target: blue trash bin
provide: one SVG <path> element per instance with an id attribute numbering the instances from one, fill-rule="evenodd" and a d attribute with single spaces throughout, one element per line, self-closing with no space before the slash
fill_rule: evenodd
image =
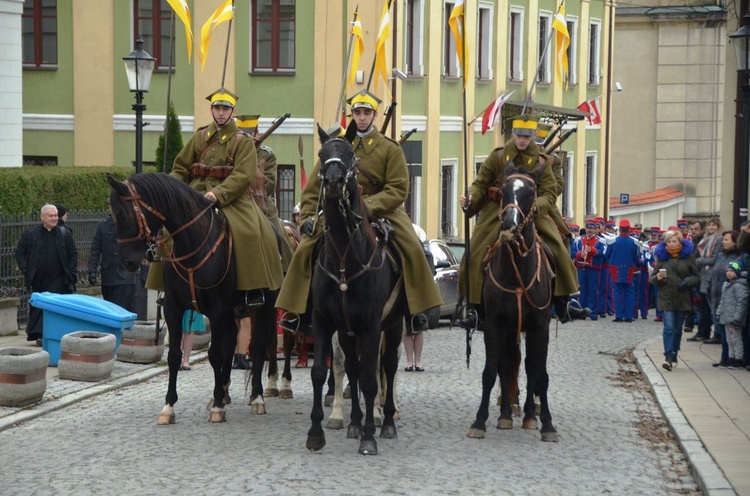
<path id="1" fill-rule="evenodd" d="M 111 333 L 116 336 L 116 350 L 120 344 L 123 330 L 133 328 L 137 315 L 111 302 L 88 295 L 78 294 L 60 294 L 45 292 L 31 294 L 30 304 L 43 310 L 43 349 L 49 353 L 51 366 L 57 366 L 61 353 L 61 340 L 64 335 L 78 331 L 93 331 Z"/>

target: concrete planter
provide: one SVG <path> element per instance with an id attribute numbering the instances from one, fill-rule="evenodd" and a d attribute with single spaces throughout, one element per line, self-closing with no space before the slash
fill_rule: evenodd
<path id="1" fill-rule="evenodd" d="M 11 347 L 0 349 L 0 405 L 18 407 L 41 401 L 46 390 L 47 383 L 46 374 L 49 363 L 49 354 L 45 351 L 34 348 Z"/>
<path id="2" fill-rule="evenodd" d="M 0 298 L 0 336 L 17 335 L 18 331 L 17 315 L 19 302 L 19 298 L 10 297 L 6 298 Z"/>
<path id="3" fill-rule="evenodd" d="M 206 328 L 205 332 L 195 332 L 194 335 L 193 350 L 201 350 L 205 349 L 209 346 L 211 339 L 211 332 L 210 323 L 207 317 L 204 316 L 205 328 Z"/>
<path id="4" fill-rule="evenodd" d="M 135 325 L 129 330 L 124 330 L 121 343 L 116 354 L 116 359 L 123 362 L 147 364 L 158 362 L 162 358 L 164 351 L 164 340 L 166 333 L 166 326 L 162 324 L 159 334 L 158 339 L 155 343 L 155 338 L 156 326 L 155 322 L 145 321 L 136 321 Z"/>
<path id="5" fill-rule="evenodd" d="M 114 354 L 116 343 L 116 338 L 113 334 L 90 331 L 78 331 L 63 336 L 61 343 L 61 355 L 58 365 L 59 378 L 63 379 L 94 382 L 107 379 L 111 374 L 114 368 Z"/>

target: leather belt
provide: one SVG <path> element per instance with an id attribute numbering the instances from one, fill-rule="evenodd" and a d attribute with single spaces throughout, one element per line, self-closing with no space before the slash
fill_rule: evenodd
<path id="1" fill-rule="evenodd" d="M 191 167 L 191 174 L 196 177 L 210 177 L 218 179 L 225 179 L 231 174 L 234 169 L 234 166 L 210 166 L 200 163 L 194 163 Z"/>
<path id="2" fill-rule="evenodd" d="M 360 194 L 365 195 L 371 195 L 376 194 L 382 191 L 382 187 L 378 186 L 371 186 L 361 185 L 359 186 L 360 192 Z"/>

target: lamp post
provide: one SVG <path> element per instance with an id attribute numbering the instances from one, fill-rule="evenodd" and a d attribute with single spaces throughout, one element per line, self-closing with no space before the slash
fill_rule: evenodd
<path id="1" fill-rule="evenodd" d="M 136 121 L 135 125 L 136 131 L 136 173 L 142 173 L 142 129 L 144 126 L 142 119 L 143 112 L 147 109 L 143 102 L 143 93 L 148 92 L 155 63 L 155 59 L 143 49 L 143 41 L 140 35 L 136 42 L 136 49 L 127 56 L 122 58 L 125 64 L 127 78 L 130 91 L 135 93 L 136 102 L 132 107 L 136 114 Z"/>
<path id="2" fill-rule="evenodd" d="M 745 14 L 742 19 L 742 24 L 738 30 L 728 37 L 733 40 L 738 67 L 738 84 L 741 80 L 741 112 L 738 116 L 741 123 L 741 132 L 735 132 L 735 154 L 734 197 L 735 205 L 733 223 L 734 228 L 738 229 L 741 224 L 748 219 L 748 184 L 750 169 L 750 51 L 750 14 Z M 740 146 L 736 147 L 739 140 Z"/>

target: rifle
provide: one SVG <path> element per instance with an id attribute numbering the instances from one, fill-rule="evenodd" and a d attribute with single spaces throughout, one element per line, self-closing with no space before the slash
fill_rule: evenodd
<path id="1" fill-rule="evenodd" d="M 550 154 L 553 152 L 563 144 L 571 134 L 577 131 L 577 128 L 573 127 L 563 132 L 557 142 L 550 146 L 544 149 L 545 154 Z"/>
<path id="2" fill-rule="evenodd" d="M 258 146 L 279 127 L 285 120 L 291 116 L 291 113 L 287 113 L 284 115 L 276 118 L 273 122 L 271 126 L 259 137 L 255 139 L 256 143 L 256 147 Z"/>
<path id="3" fill-rule="evenodd" d="M 417 127 L 412 129 L 402 134 L 399 141 L 399 145 L 401 145 L 409 139 L 409 137 L 417 131 Z"/>
<path id="4" fill-rule="evenodd" d="M 385 115 L 385 119 L 382 126 L 380 130 L 381 134 L 385 134 L 390 122 L 397 103 L 394 99 L 391 104 L 386 110 Z"/>
<path id="5" fill-rule="evenodd" d="M 559 132 L 563 127 L 567 121 L 567 119 L 559 123 L 558 126 L 553 129 L 552 130 L 546 138 L 543 144 L 542 148 L 544 148 L 548 147 L 554 138 Z"/>

